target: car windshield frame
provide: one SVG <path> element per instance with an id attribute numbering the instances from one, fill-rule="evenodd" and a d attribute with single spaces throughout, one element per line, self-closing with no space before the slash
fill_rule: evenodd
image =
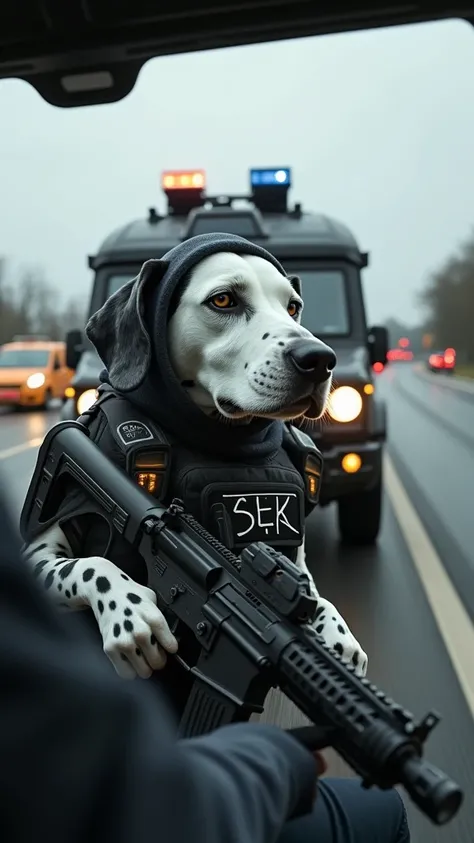
<path id="1" fill-rule="evenodd" d="M 46 349 L 13 349 L 5 348 L 0 350 L 0 369 L 39 369 L 43 369 L 47 367 L 50 359 L 51 351 Z M 10 357 L 15 362 L 5 362 L 6 357 Z M 22 355 L 26 358 L 21 360 Z M 38 355 L 40 357 L 38 362 Z"/>

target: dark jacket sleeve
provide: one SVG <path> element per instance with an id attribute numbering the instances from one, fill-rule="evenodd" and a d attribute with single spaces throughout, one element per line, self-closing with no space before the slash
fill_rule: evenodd
<path id="1" fill-rule="evenodd" d="M 80 843 L 109 840 L 119 843 L 150 843 L 154 839 L 174 843 L 188 843 L 194 838 L 211 843 L 274 843 L 287 817 L 309 809 L 314 781 L 314 758 L 294 740 L 274 727 L 251 724 L 228 727 L 203 738 L 177 742 L 172 739 L 173 726 L 167 710 L 141 681 L 126 683 L 107 670 L 101 653 L 96 654 L 72 617 L 62 617 L 53 608 L 19 557 L 19 543 L 0 499 L 0 670 L 3 690 L 0 696 L 0 791 L 2 795 L 2 837 L 13 843 L 36 840 L 43 833 L 50 843 Z"/>

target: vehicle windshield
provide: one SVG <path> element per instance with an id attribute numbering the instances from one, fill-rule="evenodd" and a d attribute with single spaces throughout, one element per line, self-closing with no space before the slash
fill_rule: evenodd
<path id="1" fill-rule="evenodd" d="M 300 268 L 297 264 L 289 264 L 285 261 L 285 268 L 289 274 L 295 274 L 299 276 L 302 282 L 302 290 L 304 302 L 302 321 L 303 326 L 318 336 L 341 336 L 350 334 L 350 324 L 345 275 L 341 269 Z"/>
<path id="2" fill-rule="evenodd" d="M 342 336 L 350 334 L 350 325 L 345 276 L 341 269 L 330 269 L 308 268 L 300 269 L 297 265 L 285 264 L 285 268 L 290 273 L 296 274 L 301 278 L 303 290 L 304 308 L 302 318 L 302 324 L 313 333 L 319 336 Z M 138 268 L 136 273 L 111 275 L 108 280 L 107 293 L 108 297 L 113 294 L 138 273 Z"/>
<path id="3" fill-rule="evenodd" d="M 48 363 L 50 352 L 47 350 L 21 349 L 0 349 L 0 368 L 45 368 Z"/>
<path id="4" fill-rule="evenodd" d="M 138 267 L 135 273 L 131 273 L 131 272 L 114 275 L 109 276 L 107 284 L 107 298 L 115 293 L 126 283 L 137 276 L 139 271 Z"/>

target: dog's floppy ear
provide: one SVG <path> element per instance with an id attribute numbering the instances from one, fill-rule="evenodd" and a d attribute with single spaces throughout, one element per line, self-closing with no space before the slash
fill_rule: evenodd
<path id="1" fill-rule="evenodd" d="M 289 275 L 288 278 L 295 291 L 299 296 L 303 297 L 302 294 L 302 284 L 301 280 L 298 276 L 294 275 Z"/>
<path id="2" fill-rule="evenodd" d="M 149 260 L 143 264 L 138 276 L 123 286 L 107 300 L 103 306 L 90 318 L 86 326 L 86 333 L 107 368 L 111 386 L 122 392 L 128 392 L 140 386 L 147 374 L 151 363 L 152 347 L 144 316 L 145 302 L 164 276 L 169 265 L 166 261 L 156 260 Z"/>

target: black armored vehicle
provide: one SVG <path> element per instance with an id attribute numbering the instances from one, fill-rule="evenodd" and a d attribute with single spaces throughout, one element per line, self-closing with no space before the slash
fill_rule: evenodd
<path id="1" fill-rule="evenodd" d="M 305 305 L 302 320 L 306 327 L 333 347 L 337 355 L 335 383 L 325 418 L 309 431 L 324 456 L 324 475 L 321 492 L 321 505 L 337 501 L 340 533 L 344 541 L 357 544 L 372 543 L 377 537 L 380 525 L 382 489 L 382 451 L 386 436 L 386 408 L 376 389 L 372 373 L 385 367 L 388 348 L 387 330 L 382 327 L 367 327 L 361 273 L 368 264 L 368 254 L 361 252 L 352 232 L 343 224 L 324 215 L 305 212 L 300 204 L 287 205 L 292 171 L 282 168 L 250 170 L 250 196 L 206 196 L 204 170 L 163 173 L 162 186 L 168 200 L 167 214 L 162 215 L 152 208 L 146 218 L 134 221 L 112 232 L 89 262 L 94 278 L 89 315 L 102 306 L 108 297 L 137 274 L 143 262 L 152 257 L 158 258 L 181 241 L 204 232 L 222 231 L 240 235 L 262 245 L 275 255 L 289 273 L 297 274 L 302 280 Z M 71 331 L 67 337 L 67 364 L 76 371 L 71 385 L 66 391 L 61 419 L 74 419 L 94 402 L 102 363 L 81 331 Z"/>

